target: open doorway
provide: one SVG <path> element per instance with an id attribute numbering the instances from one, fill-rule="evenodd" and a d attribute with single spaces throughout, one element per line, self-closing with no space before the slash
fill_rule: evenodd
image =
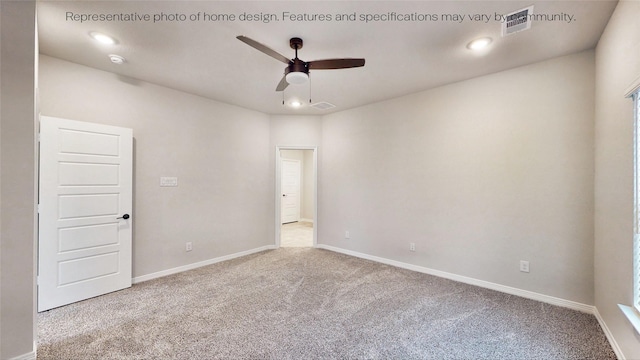
<path id="1" fill-rule="evenodd" d="M 278 147 L 276 153 L 276 247 L 316 247 L 317 209 L 317 159 L 315 147 Z"/>

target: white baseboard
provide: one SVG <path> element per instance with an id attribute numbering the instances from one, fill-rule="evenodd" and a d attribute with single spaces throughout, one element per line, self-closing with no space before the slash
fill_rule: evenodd
<path id="1" fill-rule="evenodd" d="M 37 348 L 37 344 L 34 340 L 34 350 L 28 353 L 20 355 L 16 357 L 10 358 L 10 360 L 36 360 L 37 358 L 36 350 Z"/>
<path id="2" fill-rule="evenodd" d="M 622 352 L 614 337 L 612 333 L 606 324 L 604 320 L 597 309 L 596 307 L 594 310 L 594 314 L 597 320 L 612 348 L 616 356 L 620 360 L 625 360 L 626 358 Z"/>
<path id="3" fill-rule="evenodd" d="M 35 351 L 32 351 L 32 352 L 18 356 L 18 357 L 11 358 L 10 360 L 36 360 L 37 356 Z"/>
<path id="4" fill-rule="evenodd" d="M 269 245 L 241 252 L 223 256 L 174 268 L 132 278 L 132 283 L 134 284 L 158 278 L 182 272 L 213 264 L 224 261 L 229 260 L 248 255 L 268 250 L 276 249 L 275 245 Z"/>
<path id="5" fill-rule="evenodd" d="M 419 266 L 379 257 L 357 252 L 322 244 L 318 244 L 318 248 L 324 249 L 385 264 L 448 279 L 505 293 L 522 297 L 550 304 L 572 309 L 590 314 L 594 314 L 596 309 L 594 306 L 563 299 L 538 293 L 507 286 L 486 281 Z"/>

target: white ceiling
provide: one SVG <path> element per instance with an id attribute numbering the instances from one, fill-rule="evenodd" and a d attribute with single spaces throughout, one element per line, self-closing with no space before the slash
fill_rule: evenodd
<path id="1" fill-rule="evenodd" d="M 595 46 L 616 5 L 616 1 L 475 1 L 162 1 L 38 1 L 38 22 L 41 53 L 80 64 L 161 85 L 208 98 L 271 114 L 322 114 L 351 108 L 588 49 Z M 236 40 L 237 35 L 245 35 L 290 58 L 295 54 L 288 44 L 291 37 L 301 37 L 305 43 L 298 56 L 305 61 L 343 57 L 366 58 L 366 65 L 360 68 L 338 70 L 316 70 L 311 72 L 311 98 L 314 103 L 324 101 L 334 104 L 337 108 L 322 111 L 306 106 L 294 109 L 282 105 L 282 93 L 274 92 L 286 65 Z M 494 13 L 504 14 L 532 5 L 536 14 L 567 14 L 575 17 L 573 22 L 534 22 L 530 30 L 502 38 L 500 23 L 493 20 Z M 174 14 L 185 14 L 187 21 L 142 22 L 94 21 L 80 22 L 67 19 L 68 12 L 76 14 Z M 439 21 L 380 22 L 336 21 L 335 14 L 390 14 L 437 14 Z M 216 14 L 275 13 L 281 20 L 270 23 L 242 21 L 190 21 L 188 17 L 199 14 Z M 488 23 L 466 20 L 460 23 L 442 21 L 440 14 L 488 14 L 492 19 Z M 331 14 L 333 21 L 282 21 L 284 11 L 297 14 Z M 470 40 L 486 36 L 493 37 L 493 43 L 481 55 L 465 48 Z M 93 30 L 114 36 L 119 43 L 109 46 L 97 43 L 87 35 Z M 109 61 L 107 54 L 117 54 L 126 58 L 126 64 L 116 65 Z M 290 87 L 285 95 L 301 92 L 306 101 L 308 88 Z"/>

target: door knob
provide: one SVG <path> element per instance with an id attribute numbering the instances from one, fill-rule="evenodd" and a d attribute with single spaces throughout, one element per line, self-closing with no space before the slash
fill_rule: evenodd
<path id="1" fill-rule="evenodd" d="M 130 218 L 130 215 L 128 214 L 124 214 L 123 216 L 116 218 L 119 219 L 124 219 L 126 220 Z"/>
<path id="2" fill-rule="evenodd" d="M 286 194 L 284 194 L 281 196 L 286 197 Z"/>

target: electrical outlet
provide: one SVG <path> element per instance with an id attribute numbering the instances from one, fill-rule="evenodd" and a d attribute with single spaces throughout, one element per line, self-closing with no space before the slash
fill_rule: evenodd
<path id="1" fill-rule="evenodd" d="M 529 273 L 529 261 L 521 260 L 520 263 L 520 271 L 522 272 Z"/>
<path id="2" fill-rule="evenodd" d="M 410 243 L 409 246 L 409 250 L 412 251 L 416 251 L 415 243 Z"/>
<path id="3" fill-rule="evenodd" d="M 350 239 L 350 233 L 349 231 L 345 231 L 345 239 Z"/>
<path id="4" fill-rule="evenodd" d="M 176 177 L 161 177 L 160 180 L 160 186 L 163 187 L 177 187 L 178 185 L 178 178 Z"/>
<path id="5" fill-rule="evenodd" d="M 187 252 L 192 251 L 192 242 L 187 242 L 186 245 L 186 250 Z"/>

